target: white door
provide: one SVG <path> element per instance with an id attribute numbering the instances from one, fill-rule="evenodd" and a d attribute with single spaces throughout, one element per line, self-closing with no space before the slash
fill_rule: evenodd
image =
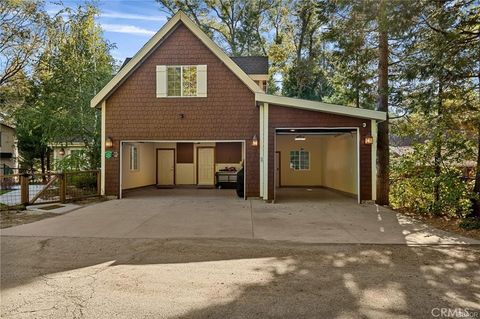
<path id="1" fill-rule="evenodd" d="M 214 147 L 198 147 L 197 150 L 197 185 L 203 185 L 212 186 L 215 184 L 214 167 Z"/>
<path id="2" fill-rule="evenodd" d="M 157 185 L 163 186 L 167 186 L 174 185 L 174 167 L 175 163 L 174 156 L 174 150 L 168 149 L 157 149 Z"/>
<path id="3" fill-rule="evenodd" d="M 276 187 L 280 187 L 280 164 L 281 166 L 280 159 L 280 152 L 276 152 L 275 155 L 275 181 Z"/>

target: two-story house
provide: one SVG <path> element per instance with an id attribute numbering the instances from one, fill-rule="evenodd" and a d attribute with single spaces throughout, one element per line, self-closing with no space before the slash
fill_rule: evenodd
<path id="1" fill-rule="evenodd" d="M 180 11 L 166 23 L 91 101 L 91 106 L 102 110 L 102 194 L 121 196 L 124 190 L 151 185 L 170 187 L 189 185 L 193 187 L 214 187 L 217 172 L 226 168 L 237 170 L 244 166 L 245 197 L 259 197 L 268 201 L 274 201 L 277 187 L 326 187 L 356 196 L 358 201 L 375 199 L 376 182 L 376 138 L 377 122 L 386 120 L 386 113 L 331 104 L 266 94 L 265 87 L 268 76 L 268 61 L 263 57 L 229 57 L 191 20 Z"/>

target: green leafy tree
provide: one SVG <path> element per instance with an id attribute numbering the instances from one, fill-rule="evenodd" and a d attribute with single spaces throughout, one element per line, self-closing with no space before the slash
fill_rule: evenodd
<path id="1" fill-rule="evenodd" d="M 340 1 L 332 12 L 325 34 L 325 38 L 330 48 L 327 56 L 331 69 L 329 76 L 333 87 L 333 93 L 324 101 L 353 107 L 374 109 L 376 95 L 375 88 L 377 52 L 374 45 L 375 41 L 373 37 L 375 25 L 372 15 L 373 9 L 373 2 L 347 1 Z"/>
<path id="2" fill-rule="evenodd" d="M 472 128 L 478 125 L 479 108 L 476 76 L 478 72 L 478 43 L 473 40 L 470 28 L 465 29 L 465 25 L 471 25 L 471 12 L 465 1 L 423 2 L 422 12 L 415 30 L 415 39 L 407 49 L 411 54 L 406 57 L 404 67 L 406 96 L 404 102 L 410 113 L 409 117 L 416 116 L 422 119 L 415 133 L 426 141 L 423 146 L 415 148 L 419 156 L 414 153 L 411 157 L 416 159 L 426 168 L 427 175 L 418 174 L 431 188 L 424 189 L 418 188 L 417 192 L 430 200 L 428 211 L 439 214 L 449 212 L 444 198 L 451 198 L 451 194 L 462 194 L 462 204 L 458 203 L 458 207 L 465 207 L 465 194 L 471 194 L 471 185 L 466 181 L 462 181 L 458 171 L 468 160 L 472 160 L 475 147 L 472 137 L 475 132 Z M 400 167 L 409 167 L 414 171 L 415 167 L 401 164 Z"/>
<path id="3" fill-rule="evenodd" d="M 181 10 L 191 17 L 194 21 L 222 47 L 233 56 L 267 54 L 266 41 L 266 35 L 269 31 L 266 27 L 268 19 L 267 12 L 278 5 L 279 2 L 275 0 L 219 0 L 221 1 L 209 0 L 204 1 L 198 0 L 187 1 L 179 0 L 156 0 L 160 5 L 162 10 L 172 15 Z"/>
<path id="4" fill-rule="evenodd" d="M 38 62 L 34 67 L 30 86 L 30 93 L 22 109 L 18 111 L 16 115 L 18 126 L 26 132 L 32 132 L 32 128 L 36 128 L 36 137 L 40 139 L 43 146 L 53 143 L 65 143 L 65 146 L 74 141 L 82 141 L 86 147 L 86 158 L 90 168 L 98 168 L 100 164 L 100 116 L 99 111 L 90 107 L 90 100 L 106 83 L 112 76 L 114 69 L 114 62 L 110 54 L 111 45 L 103 39 L 100 27 L 94 20 L 97 11 L 95 7 L 88 5 L 78 7 L 74 10 L 67 8 L 49 21 L 48 28 L 48 37 L 40 54 Z M 30 143 L 24 144 L 19 136 L 19 147 L 21 154 L 34 154 L 41 159 L 45 156 L 32 151 Z M 40 164 L 43 172 L 46 168 L 43 159 Z M 33 118 L 27 116 L 32 114 L 39 115 Z M 25 117 L 32 120 L 28 122 Z"/>
<path id="5" fill-rule="evenodd" d="M 283 95 L 321 101 L 326 96 L 331 95 L 331 86 L 327 78 L 327 68 L 325 52 L 321 29 L 325 24 L 328 19 L 328 14 L 331 9 L 328 2 L 307 0 L 300 0 L 295 3 L 292 17 L 292 25 L 296 26 L 291 37 L 295 50 L 295 55 L 290 66 L 284 74 L 284 80 L 282 89 Z"/>
<path id="6" fill-rule="evenodd" d="M 0 87 L 13 83 L 18 79 L 17 75 L 22 72 L 26 72 L 26 66 L 30 64 L 34 57 L 42 46 L 42 42 L 45 38 L 45 24 L 48 17 L 43 9 L 43 2 L 32 0 L 25 0 L 21 1 L 15 0 L 4 0 L 0 2 Z"/>

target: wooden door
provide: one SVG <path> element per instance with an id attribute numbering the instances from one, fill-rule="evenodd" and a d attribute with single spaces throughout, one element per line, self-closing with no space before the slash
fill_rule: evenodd
<path id="1" fill-rule="evenodd" d="M 214 164 L 215 166 L 214 157 L 214 147 L 197 147 L 197 184 L 203 186 L 213 186 L 215 183 L 215 171 Z"/>
<path id="2" fill-rule="evenodd" d="M 176 183 L 174 181 L 175 169 L 175 151 L 172 149 L 157 149 L 157 185 L 162 186 L 172 186 Z"/>

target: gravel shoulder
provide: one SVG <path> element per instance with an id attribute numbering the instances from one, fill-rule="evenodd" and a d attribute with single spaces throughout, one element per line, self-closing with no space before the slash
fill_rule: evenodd
<path id="1" fill-rule="evenodd" d="M 471 312 L 480 310 L 480 247 L 473 245 L 453 246 L 359 245 L 324 245 L 241 239 L 143 239 L 16 237 L 1 237 L 1 317 L 20 318 L 219 318 L 430 318 L 435 308 L 466 309 Z"/>

